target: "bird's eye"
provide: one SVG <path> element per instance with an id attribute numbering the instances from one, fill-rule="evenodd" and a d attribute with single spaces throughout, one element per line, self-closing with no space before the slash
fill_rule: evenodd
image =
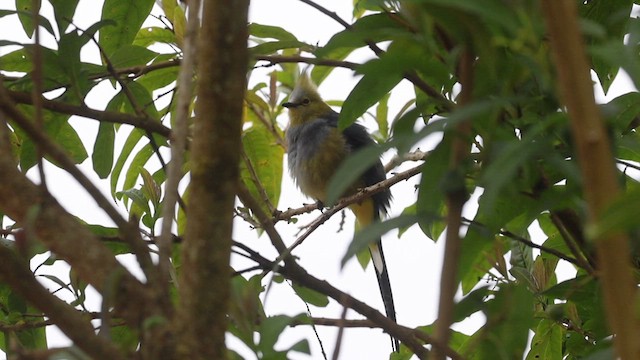
<path id="1" fill-rule="evenodd" d="M 302 105 L 309 105 L 310 101 L 308 98 L 306 98 L 302 100 Z"/>

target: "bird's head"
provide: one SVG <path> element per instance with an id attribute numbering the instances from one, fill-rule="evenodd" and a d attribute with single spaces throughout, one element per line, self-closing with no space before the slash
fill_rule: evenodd
<path id="1" fill-rule="evenodd" d="M 300 76 L 287 102 L 281 105 L 289 109 L 290 125 L 299 125 L 329 113 L 333 110 L 322 100 L 315 84 L 311 81 L 306 72 L 303 72 Z"/>

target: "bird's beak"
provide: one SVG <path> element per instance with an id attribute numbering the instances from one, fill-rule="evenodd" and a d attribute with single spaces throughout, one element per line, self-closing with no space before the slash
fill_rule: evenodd
<path id="1" fill-rule="evenodd" d="M 298 106 L 300 104 L 290 102 L 286 102 L 282 104 L 283 107 L 288 108 L 294 108 Z"/>

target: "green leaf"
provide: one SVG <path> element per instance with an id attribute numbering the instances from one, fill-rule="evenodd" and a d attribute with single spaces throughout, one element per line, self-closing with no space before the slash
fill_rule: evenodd
<path id="1" fill-rule="evenodd" d="M 160 185 L 156 183 L 154 179 L 151 175 L 145 168 L 141 168 L 140 173 L 143 180 L 143 185 L 142 190 L 146 197 L 156 208 L 160 205 L 160 201 L 162 196 L 162 193 Z"/>
<path id="2" fill-rule="evenodd" d="M 493 265 L 488 259 L 497 255 L 496 250 L 508 251 L 500 242 L 506 240 L 501 236 L 496 236 L 501 229 L 508 230 L 518 236 L 526 236 L 527 227 L 533 222 L 539 213 L 535 206 L 535 202 L 530 198 L 522 194 L 513 194 L 506 192 L 499 195 L 493 204 L 487 203 L 483 194 L 479 201 L 478 211 L 474 219 L 474 225 L 470 226 L 462 244 L 462 250 L 458 268 L 462 285 L 463 293 L 470 291 Z"/>
<path id="3" fill-rule="evenodd" d="M 117 184 L 125 164 L 132 152 L 132 151 L 144 135 L 143 131 L 136 128 L 135 127 L 127 137 L 116 162 L 113 168 L 110 180 L 111 180 L 111 192 L 115 198 Z"/>
<path id="4" fill-rule="evenodd" d="M 135 215 L 139 218 L 144 214 L 150 214 L 149 200 L 145 196 L 142 189 L 131 188 L 120 192 L 117 195 L 120 197 L 124 197 L 125 199 L 129 199 L 133 201 L 130 212 Z M 142 212 L 138 213 L 133 210 L 134 205 L 138 207 Z"/>
<path id="5" fill-rule="evenodd" d="M 125 325 L 120 326 L 113 326 L 109 331 L 109 335 L 111 340 L 121 349 L 125 351 L 135 351 L 139 344 L 139 335 L 138 331 L 132 329 Z"/>
<path id="6" fill-rule="evenodd" d="M 486 303 L 486 312 L 487 320 L 483 328 L 474 334 L 470 340 L 472 344 L 465 350 L 470 359 L 485 359 L 508 360 L 521 358 L 527 344 L 528 333 L 533 319 L 533 298 L 525 287 L 516 285 L 501 285 L 499 291 L 495 293 L 495 298 Z"/>
<path id="7" fill-rule="evenodd" d="M 34 10 L 32 0 L 15 0 L 15 6 L 18 13 L 18 17 L 25 33 L 30 38 L 34 35 L 35 27 L 33 22 L 32 15 L 34 11 L 39 13 L 41 4 L 40 0 L 36 1 L 36 7 Z M 50 32 L 53 34 L 53 31 Z"/>
<path id="8" fill-rule="evenodd" d="M 399 22 L 394 21 L 391 15 L 384 13 L 380 13 L 363 17 L 357 20 L 350 28 L 336 34 L 331 38 L 325 46 L 316 50 L 315 55 L 319 58 L 333 58 L 331 54 L 337 50 L 343 51 L 346 48 L 351 50 L 366 46 L 368 41 L 376 43 L 381 41 L 390 40 L 398 36 L 407 36 L 408 34 Z"/>
<path id="9" fill-rule="evenodd" d="M 296 293 L 301 299 L 307 303 L 311 304 L 318 307 L 326 307 L 329 303 L 329 299 L 327 295 L 320 293 L 305 287 L 299 286 L 294 282 L 292 286 Z"/>
<path id="10" fill-rule="evenodd" d="M 19 72 L 23 72 L 25 73 L 31 71 L 32 67 L 32 64 L 29 58 L 29 55 L 26 48 L 22 48 L 6 54 L 0 57 L 0 68 L 4 71 Z"/>
<path id="11" fill-rule="evenodd" d="M 376 114 L 375 118 L 378 125 L 379 132 L 381 137 L 386 140 L 389 136 L 388 112 L 389 110 L 388 105 L 388 101 L 391 93 L 387 93 L 386 95 L 381 98 L 376 109 Z"/>
<path id="12" fill-rule="evenodd" d="M 601 43 L 606 40 L 615 43 L 622 44 L 630 19 L 630 15 L 633 4 L 633 0 L 613 0 L 609 1 L 589 1 L 581 4 L 579 7 L 581 17 L 601 26 L 606 33 L 604 40 L 592 37 L 588 39 L 590 43 Z M 619 67 L 612 63 L 605 61 L 597 57 L 592 58 L 593 68 L 597 75 L 600 81 L 605 95 L 608 91 L 618 71 Z"/>
<path id="13" fill-rule="evenodd" d="M 72 20 L 78 4 L 80 0 L 49 0 L 53 8 L 56 21 L 58 29 L 60 34 L 64 34 L 66 30 L 70 24 Z"/>
<path id="14" fill-rule="evenodd" d="M 0 307 L 3 311 L 0 311 L 0 322 L 4 325 L 19 325 L 17 324 L 27 325 L 25 330 L 15 331 L 11 340 L 17 341 L 17 345 L 29 349 L 47 349 L 47 339 L 45 331 L 45 327 L 37 327 L 29 328 L 28 324 L 33 323 L 35 324 L 44 321 L 44 317 L 37 315 L 41 313 L 36 309 L 28 305 L 28 303 L 5 283 L 0 283 Z M 5 333 L 3 331 L 0 335 L 0 350 L 11 353 L 12 349 L 8 348 L 6 338 L 3 338 Z"/>
<path id="15" fill-rule="evenodd" d="M 541 319 L 536 328 L 534 336 L 531 343 L 531 348 L 526 357 L 526 360 L 550 360 L 561 359 L 563 355 L 562 348 L 564 328 L 553 320 L 545 319 Z"/>
<path id="16" fill-rule="evenodd" d="M 33 28 L 32 19 L 33 15 L 31 11 L 17 10 L 10 10 L 0 9 L 0 18 L 10 15 L 14 15 L 17 14 L 20 18 L 21 23 L 23 17 L 26 21 L 27 25 L 32 29 L 30 34 L 25 28 L 25 31 L 30 38 L 33 34 Z M 47 18 L 39 14 L 38 16 L 39 25 L 49 32 L 53 36 L 55 36 L 52 25 Z M 23 44 L 9 40 L 0 40 L 0 43 L 2 46 L 9 45 L 23 46 Z M 20 0 L 19 2 L 24 3 L 24 0 Z M 30 8 L 31 3 L 27 4 Z M 23 28 L 24 30 L 24 23 Z"/>
<path id="17" fill-rule="evenodd" d="M 102 29 L 110 23 L 109 21 L 101 21 L 91 25 L 85 32 L 74 31 L 64 34 L 60 38 L 58 51 L 59 65 L 63 71 L 67 78 L 66 80 L 68 84 L 64 84 L 70 89 L 64 96 L 76 103 L 81 103 L 87 93 L 96 83 L 92 81 L 82 73 L 83 68 L 80 55 L 82 49 L 92 38 L 98 30 Z"/>
<path id="18" fill-rule="evenodd" d="M 240 276 L 234 276 L 231 281 L 231 300 L 229 303 L 230 331 L 250 348 L 255 351 L 254 333 L 259 324 L 265 316 L 259 296 L 263 289 L 261 282 L 262 277 L 258 275 L 247 280 Z"/>
<path id="19" fill-rule="evenodd" d="M 101 30 L 99 36 L 99 43 L 107 56 L 111 56 L 114 52 L 123 46 L 128 45 L 132 43 L 142 24 L 149 15 L 155 0 L 139 0 L 135 1 L 123 0 L 106 0 L 102 9 L 102 20 L 109 19 L 115 21 L 115 25 L 107 27 Z"/>
<path id="20" fill-rule="evenodd" d="M 311 80 L 319 86 L 333 70 L 337 68 L 330 66 L 319 66 L 317 65 L 312 68 L 311 73 Z M 345 48 L 334 51 L 326 57 L 336 60 L 343 60 L 354 50 Z"/>
<path id="21" fill-rule="evenodd" d="M 250 23 L 248 28 L 249 30 L 249 34 L 260 38 L 271 38 L 283 41 L 297 41 L 297 39 L 294 35 L 280 27 L 276 26 L 266 25 L 254 23 Z"/>
<path id="22" fill-rule="evenodd" d="M 153 149 L 148 145 L 144 146 L 133 158 L 126 173 L 125 178 L 123 185 L 123 189 L 129 189 L 135 187 L 139 176 L 144 167 L 154 153 Z"/>
<path id="23" fill-rule="evenodd" d="M 462 321 L 478 311 L 483 311 L 486 306 L 485 301 L 494 293 L 486 286 L 477 288 L 468 294 L 461 300 L 455 305 L 454 312 L 454 322 L 458 322 Z"/>
<path id="24" fill-rule="evenodd" d="M 586 231 L 588 238 L 593 239 L 599 239 L 609 234 L 627 231 L 638 227 L 637 215 L 640 210 L 640 189 L 636 189 L 626 193 L 621 193 L 604 211 L 596 222 L 588 225 Z"/>
<path id="25" fill-rule="evenodd" d="M 93 168 L 97 175 L 102 179 L 106 179 L 109 175 L 113 165 L 115 137 L 115 128 L 114 124 L 105 122 L 100 122 L 98 132 L 92 154 L 92 160 Z"/>
<path id="26" fill-rule="evenodd" d="M 79 164 L 89 157 L 84 146 L 77 132 L 69 123 L 65 121 L 60 127 L 57 132 L 53 138 L 57 142 L 66 150 L 74 162 L 74 163 Z"/>
<path id="27" fill-rule="evenodd" d="M 159 121 L 160 115 L 156 108 L 155 103 L 149 90 L 148 90 L 143 86 L 134 81 L 135 82 L 130 82 L 126 85 L 132 95 L 135 102 L 135 107 L 127 97 L 124 101 L 124 111 L 131 114 L 137 115 L 136 108 L 137 107 L 152 119 Z"/>
<path id="28" fill-rule="evenodd" d="M 172 66 L 168 67 L 154 70 L 147 73 L 136 79 L 136 83 L 138 83 L 145 87 L 148 91 L 152 92 L 159 89 L 169 85 L 175 82 L 177 78 L 179 70 L 179 66 Z M 153 64 L 158 63 L 158 57 L 157 59 L 151 63 Z"/>
<path id="29" fill-rule="evenodd" d="M 617 134 L 623 134 L 629 131 L 632 124 L 637 118 L 640 113 L 640 93 L 633 91 L 619 96 L 602 106 L 602 112 L 608 122 L 614 126 Z"/>
<path id="30" fill-rule="evenodd" d="M 187 218 L 185 210 L 184 210 L 182 206 L 178 207 L 177 220 L 177 234 L 180 236 L 184 236 L 184 235 L 186 228 L 187 222 Z M 182 198 L 185 203 L 188 204 L 189 196 L 189 186 L 188 184 L 185 190 L 182 194 Z"/>
<path id="31" fill-rule="evenodd" d="M 69 116 L 64 114 L 59 114 L 45 110 L 43 113 L 44 129 L 48 136 L 56 143 L 65 149 L 74 162 L 78 164 L 85 160 L 88 156 L 83 144 L 74 128 L 68 122 Z M 22 139 L 22 146 L 20 154 L 20 166 L 24 172 L 34 166 L 37 162 L 37 150 L 36 146 L 19 127 L 16 131 Z M 32 116 L 33 110 L 32 106 L 19 106 L 27 115 Z M 45 158 L 57 166 L 54 160 L 45 154 Z"/>
<path id="32" fill-rule="evenodd" d="M 444 223 L 441 216 L 442 211 L 445 207 L 444 202 L 444 192 L 442 188 L 445 176 L 448 171 L 451 145 L 450 137 L 446 136 L 429 155 L 422 166 L 423 168 L 422 173 L 429 176 L 421 176 L 418 197 L 416 205 L 416 211 L 420 218 L 418 223 L 424 234 L 434 241 L 438 240 L 439 234 L 444 228 Z M 438 232 L 438 228 L 443 229 Z"/>
<path id="33" fill-rule="evenodd" d="M 111 63 L 114 68 L 119 68 L 145 65 L 155 58 L 159 54 L 144 47 L 133 45 L 124 45 L 114 51 L 110 58 Z"/>
<path id="34" fill-rule="evenodd" d="M 140 29 L 135 38 L 132 45 L 143 47 L 145 48 L 157 43 L 168 44 L 177 44 L 176 34 L 170 30 L 166 28 L 154 27 L 146 27 Z"/>
<path id="35" fill-rule="evenodd" d="M 250 54 L 254 56 L 257 55 L 267 55 L 275 53 L 279 50 L 288 49 L 300 49 L 304 51 L 310 51 L 314 48 L 312 46 L 303 42 L 295 40 L 286 40 L 284 41 L 275 41 L 265 42 L 255 46 L 249 48 Z"/>
<path id="36" fill-rule="evenodd" d="M 258 347 L 263 353 L 266 358 L 269 355 L 276 355 L 274 350 L 275 344 L 282 333 L 285 329 L 295 318 L 285 315 L 269 316 L 261 322 L 259 329 L 260 337 Z"/>
<path id="37" fill-rule="evenodd" d="M 292 345 L 289 349 L 289 351 L 294 351 L 309 355 L 311 354 L 309 344 L 307 340 L 308 339 L 303 339 Z"/>
<path id="38" fill-rule="evenodd" d="M 274 136 L 266 127 L 262 122 L 258 120 L 253 112 L 249 111 L 247 114 L 248 118 L 253 121 L 253 126 L 243 132 L 242 141 L 244 151 L 251 166 L 247 166 L 246 162 L 242 160 L 241 167 L 241 178 L 254 197 L 261 203 L 261 207 L 269 214 L 277 207 L 280 196 L 282 182 L 284 149 L 274 141 Z M 271 207 L 266 204 L 264 199 L 265 194 L 271 206 Z M 264 194 L 259 191 L 259 187 L 264 190 Z"/>
<path id="39" fill-rule="evenodd" d="M 360 67 L 359 70 L 364 75 L 348 96 L 344 103 L 339 116 L 338 126 L 341 130 L 346 128 L 353 123 L 368 109 L 379 101 L 393 89 L 400 81 L 403 77 L 403 68 L 398 65 L 398 59 L 393 59 L 389 56 L 385 56 L 381 59 L 372 60 Z"/>

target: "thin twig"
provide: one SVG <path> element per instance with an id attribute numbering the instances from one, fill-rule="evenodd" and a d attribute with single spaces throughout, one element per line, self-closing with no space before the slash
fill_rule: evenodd
<path id="1" fill-rule="evenodd" d="M 344 324 L 348 310 L 348 308 L 347 307 L 343 307 L 343 312 L 342 310 L 341 316 L 337 324 L 338 330 L 338 332 L 336 338 L 336 344 L 334 348 L 333 357 L 332 355 L 332 360 L 338 360 L 341 348 L 341 346 L 344 336 L 344 330 L 345 328 L 343 324 Z"/>
<path id="2" fill-rule="evenodd" d="M 261 67 L 270 67 L 282 63 L 301 63 L 325 66 L 345 68 L 354 70 L 362 64 L 352 62 L 330 59 L 324 59 L 308 57 L 298 56 L 267 55 L 256 55 L 253 59 L 260 61 L 265 61 L 269 63 L 265 65 L 261 65 Z"/>
<path id="3" fill-rule="evenodd" d="M 441 343 L 446 345 L 449 341 L 451 332 L 450 327 L 453 321 L 454 299 L 458 286 L 457 270 L 461 249 L 461 241 L 460 230 L 462 222 L 462 211 L 468 197 L 465 187 L 463 185 L 444 194 L 447 208 L 447 215 L 446 238 L 441 277 L 439 300 L 438 318 L 435 324 L 435 338 Z M 459 173 L 463 163 L 470 153 L 471 125 L 469 121 L 458 123 L 453 131 L 452 149 L 449 166 L 450 171 L 462 178 L 463 174 Z M 471 102 L 473 85 L 473 66 L 474 56 L 468 49 L 461 54 L 459 65 L 459 75 L 462 88 L 458 106 L 466 106 Z M 438 360 L 445 359 L 446 355 L 436 348 L 433 353 L 432 359 Z"/>
<path id="4" fill-rule="evenodd" d="M 278 257 L 277 262 L 282 261 L 287 256 L 306 239 L 314 231 L 336 213 L 352 204 L 361 202 L 375 194 L 389 188 L 393 185 L 401 181 L 407 180 L 421 172 L 423 166 L 418 166 L 397 174 L 392 177 L 371 186 L 359 190 L 356 194 L 343 198 L 334 206 L 324 211 L 321 215 L 308 225 L 305 232 L 290 246 Z"/>
<path id="5" fill-rule="evenodd" d="M 319 225 L 325 222 L 329 217 L 351 204 L 359 202 L 369 197 L 374 194 L 392 186 L 402 181 L 407 180 L 416 175 L 420 174 L 422 168 L 422 164 L 404 171 L 397 173 L 391 177 L 369 187 L 360 189 L 356 194 L 343 198 L 337 202 L 335 206 L 324 211 L 322 215 L 313 222 L 320 221 Z M 288 220 L 295 216 L 311 212 L 319 209 L 317 202 L 312 204 L 306 204 L 299 208 L 285 210 L 274 214 L 273 221 L 276 222 L 284 220 Z"/>
<path id="6" fill-rule="evenodd" d="M 366 304 L 339 290 L 327 282 L 318 279 L 312 276 L 296 263 L 293 257 L 286 255 L 287 249 L 271 218 L 264 212 L 257 201 L 251 195 L 241 182 L 238 187 L 238 195 L 241 201 L 252 210 L 274 246 L 283 257 L 284 265 L 279 267 L 276 262 L 272 262 L 265 259 L 263 263 L 265 270 L 276 270 L 284 276 L 306 287 L 320 292 L 329 296 L 345 307 L 353 309 L 373 321 L 391 335 L 399 339 L 419 357 L 424 360 L 427 356 L 428 352 L 416 339 L 412 333 L 413 329 L 404 328 Z M 255 253 L 256 260 L 262 257 Z"/>
<path id="7" fill-rule="evenodd" d="M 195 62 L 196 41 L 199 27 L 199 6 L 189 6 L 189 18 L 184 36 L 183 58 L 177 79 L 178 87 L 176 109 L 171 142 L 171 160 L 167 168 L 167 179 L 165 183 L 165 194 L 162 205 L 162 218 L 161 233 L 157 241 L 159 252 L 159 275 L 164 296 L 169 296 L 169 282 L 171 262 L 170 260 L 173 240 L 172 227 L 174 220 L 176 203 L 180 198 L 178 187 L 181 178 L 188 133 L 188 123 L 193 92 L 193 75 L 196 67 Z"/>
<path id="8" fill-rule="evenodd" d="M 432 87 L 419 77 L 415 71 L 406 72 L 403 77 L 412 83 L 426 94 L 438 102 L 441 107 L 446 110 L 450 110 L 454 107 L 454 103 L 445 97 L 438 91 Z M 298 0 L 312 7 L 333 19 L 344 27 L 349 30 L 353 29 L 352 25 L 341 18 L 335 13 L 310 0 Z M 365 42 L 372 51 L 379 57 L 383 56 L 386 53 L 372 41 L 366 40 Z"/>
<path id="9" fill-rule="evenodd" d="M 32 20 L 34 28 L 35 38 L 35 43 L 33 47 L 33 68 L 31 75 L 33 82 L 33 87 L 31 94 L 34 110 L 34 120 L 41 131 L 44 131 L 44 124 L 42 106 L 41 95 L 43 91 L 43 75 L 42 52 L 41 48 L 39 16 L 40 0 L 32 0 L 31 4 L 32 8 Z M 44 190 L 48 192 L 43 160 L 44 154 L 38 143 L 36 143 L 37 159 L 37 166 L 40 178 L 40 185 Z"/>

